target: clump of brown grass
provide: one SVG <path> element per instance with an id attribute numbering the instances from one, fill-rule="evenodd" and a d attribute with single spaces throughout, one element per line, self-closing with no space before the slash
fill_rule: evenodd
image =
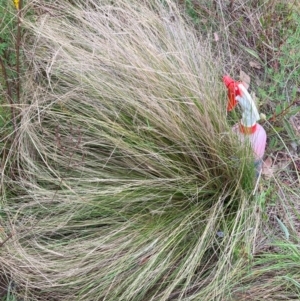
<path id="1" fill-rule="evenodd" d="M 34 20 L 25 20 L 23 24 L 30 33 L 30 42 L 26 48 L 29 69 L 23 97 L 24 103 L 18 135 L 17 169 L 19 178 L 8 183 L 17 189 L 17 196 L 7 203 L 8 227 L 13 235 L 5 246 L 1 260 L 2 269 L 9 270 L 20 291 L 26 291 L 29 300 L 72 300 L 222 300 L 226 294 L 229 282 L 239 277 L 241 268 L 252 254 L 251 246 L 256 230 L 255 202 L 250 203 L 253 186 L 254 169 L 249 149 L 240 146 L 228 127 L 225 111 L 225 95 L 221 81 L 222 68 L 214 60 L 210 46 L 206 41 L 198 38 L 192 28 L 181 17 L 175 5 L 168 1 L 145 2 L 125 0 L 114 2 L 83 1 L 61 1 L 50 7 L 40 2 L 35 9 L 43 13 Z"/>

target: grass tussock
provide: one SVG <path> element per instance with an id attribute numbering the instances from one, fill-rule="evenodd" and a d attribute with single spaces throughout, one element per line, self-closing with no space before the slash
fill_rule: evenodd
<path id="1" fill-rule="evenodd" d="M 242 148 L 231 133 L 226 118 L 226 95 L 221 81 L 222 69 L 214 57 L 208 41 L 199 39 L 171 2 L 152 1 L 151 6 L 139 1 L 89 1 L 61 1 L 50 8 L 41 2 L 33 7 L 41 13 L 46 6 L 48 11 L 22 24 L 30 33 L 26 54 L 29 69 L 23 95 L 23 106 L 18 133 L 15 179 L 8 181 L 19 196 L 7 202 L 8 222 L 6 226 L 13 236 L 3 247 L 1 258 L 2 269 L 9 272 L 18 290 L 30 300 L 137 300 L 225 300 L 229 283 L 239 280 L 241 269 L 252 255 L 252 244 L 257 230 L 256 201 L 252 194 L 254 187 L 254 170 L 249 149 Z"/>

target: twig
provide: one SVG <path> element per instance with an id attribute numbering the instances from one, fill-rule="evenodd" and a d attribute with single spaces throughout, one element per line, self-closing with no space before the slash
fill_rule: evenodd
<path id="1" fill-rule="evenodd" d="M 0 244 L 0 248 L 10 239 L 14 236 L 13 235 L 11 232 Z"/>
<path id="2" fill-rule="evenodd" d="M 17 77 L 16 81 L 17 99 L 17 103 L 20 103 L 20 88 L 21 84 L 20 79 L 20 52 L 21 34 L 21 14 L 22 4 L 22 0 L 20 0 L 19 3 L 19 8 L 17 14 L 17 36 L 15 50 L 16 48 L 16 67 Z"/>
<path id="3" fill-rule="evenodd" d="M 276 118 L 277 118 L 282 115 L 285 115 L 289 108 L 296 104 L 299 104 L 300 102 L 300 100 L 295 100 L 283 110 L 278 114 L 276 114 L 276 112 L 272 115 L 273 116 L 269 118 L 270 123 L 271 122 L 274 122 Z"/>

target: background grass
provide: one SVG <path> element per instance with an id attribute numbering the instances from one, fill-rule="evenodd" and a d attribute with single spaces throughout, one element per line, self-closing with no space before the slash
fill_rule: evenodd
<path id="1" fill-rule="evenodd" d="M 12 124 L 13 123 L 11 114 L 12 112 L 10 108 L 13 101 L 12 97 L 15 78 L 16 73 L 14 68 L 16 63 L 16 60 L 14 46 L 14 42 L 16 34 L 15 25 L 16 20 L 15 15 L 12 4 L 6 1 L 0 1 L 0 24 L 1 28 L 0 33 L 0 70 L 1 74 L 0 79 L 0 127 L 0 135 L 1 157 L 5 157 L 8 150 L 8 142 L 6 138 L 13 131 Z"/>
<path id="2" fill-rule="evenodd" d="M 239 77 L 240 70 L 244 71 L 251 77 L 251 88 L 255 93 L 260 110 L 266 114 L 268 119 L 286 143 L 299 140 L 290 126 L 289 117 L 299 112 L 299 61 L 296 49 L 299 47 L 299 4 L 295 1 L 232 1 L 228 3 L 219 1 L 206 2 L 202 1 L 177 1 L 196 25 L 197 31 L 206 36 L 210 36 L 217 53 L 227 58 L 232 73 Z M 270 151 L 283 149 L 283 145 L 274 130 L 266 124 L 265 127 L 268 132 Z M 218 41 L 214 38 L 217 34 Z"/>
<path id="3" fill-rule="evenodd" d="M 290 117 L 297 116 L 298 61 L 297 56 L 299 9 L 294 2 L 270 1 L 231 1 L 227 4 L 219 1 L 204 2 L 198 1 L 161 2 L 157 2 L 149 7 L 143 3 L 122 1 L 117 3 L 62 1 L 58 3 L 30 3 L 24 8 L 32 13 L 22 24 L 26 31 L 24 50 L 27 68 L 23 82 L 22 109 L 13 151 L 3 160 L 2 181 L 2 240 L 1 267 L 8 300 L 20 297 L 26 300 L 221 300 L 299 300 L 298 249 L 299 212 L 297 203 L 299 187 L 297 130 L 290 124 Z M 241 69 L 251 77 L 251 88 L 255 91 L 260 109 L 266 113 L 268 120 L 264 124 L 269 136 L 267 154 L 276 159 L 277 168 L 266 181 L 262 178 L 259 186 L 255 187 L 251 157 L 229 133 L 230 124 L 239 119 L 238 114 L 225 117 L 226 97 L 220 76 L 225 72 L 237 78 Z M 286 163 L 278 167 L 280 160 Z"/>

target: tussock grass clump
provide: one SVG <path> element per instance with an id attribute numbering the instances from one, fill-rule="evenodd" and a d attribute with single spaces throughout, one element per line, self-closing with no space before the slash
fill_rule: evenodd
<path id="1" fill-rule="evenodd" d="M 122 0 L 115 3 L 93 1 L 75 2 L 61 1 L 33 21 L 24 21 L 24 25 L 31 32 L 30 43 L 25 50 L 30 68 L 23 96 L 24 104 L 18 136 L 17 165 L 19 169 L 18 197 L 7 205 L 13 237 L 5 246 L 6 252 L 1 258 L 2 267 L 10 272 L 20 291 L 25 289 L 30 299 L 52 300 L 221 300 L 227 292 L 229 281 L 238 279 L 241 268 L 251 255 L 251 245 L 255 231 L 255 202 L 251 202 L 254 177 L 253 160 L 249 150 L 241 147 L 230 131 L 226 118 L 226 95 L 221 81 L 222 67 L 211 55 L 210 45 L 197 37 L 190 26 L 182 20 L 175 7 L 169 2 L 152 1 L 151 7 L 142 2 Z M 39 3 L 38 11 L 43 11 L 43 4 Z"/>

